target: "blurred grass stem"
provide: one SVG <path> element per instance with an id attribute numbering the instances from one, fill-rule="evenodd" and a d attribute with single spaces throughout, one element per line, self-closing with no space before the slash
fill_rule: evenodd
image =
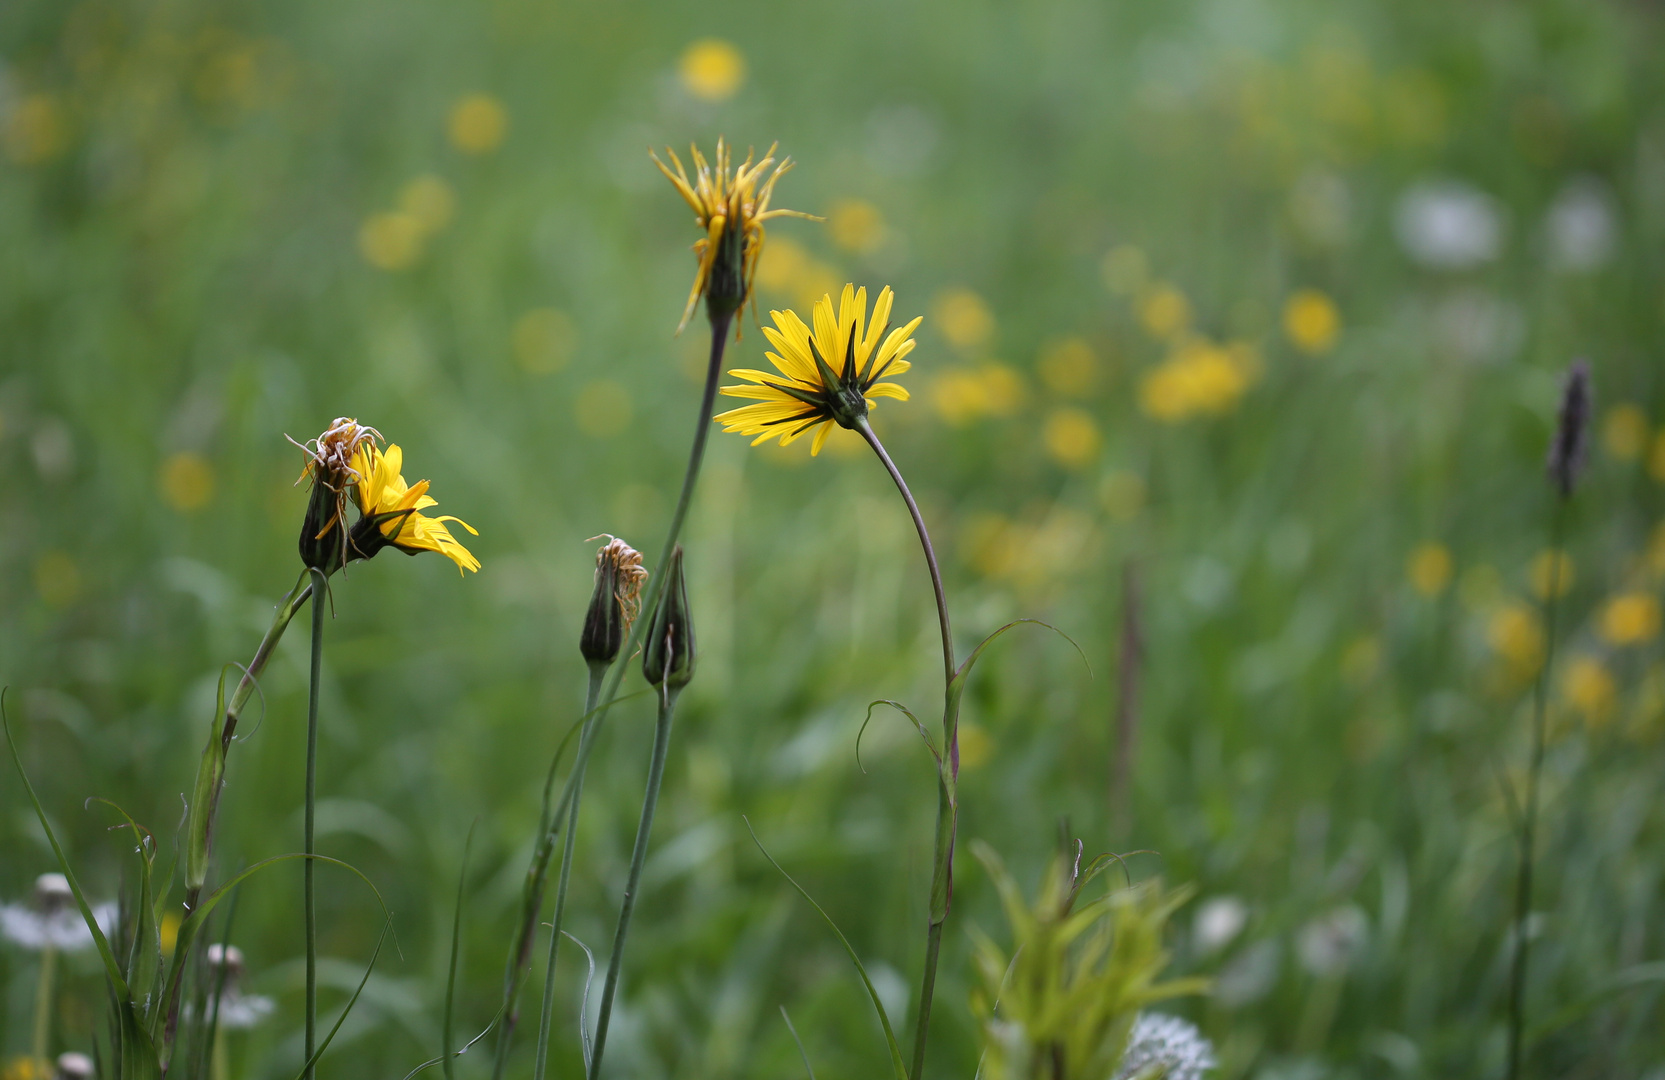
<path id="1" fill-rule="evenodd" d="M 1532 717 L 1532 744 L 1523 805 L 1513 927 L 1513 952 L 1509 985 L 1507 1080 L 1519 1080 L 1525 1019 L 1524 997 L 1530 949 L 1528 926 L 1532 898 L 1540 779 L 1545 754 L 1548 681 L 1554 658 L 1558 603 L 1562 585 L 1563 556 L 1559 555 L 1565 526 L 1567 498 L 1558 498 L 1551 522 L 1549 550 L 1558 554 L 1550 560 L 1549 582 L 1544 600 L 1545 654 L 1535 681 Z"/>
<path id="2" fill-rule="evenodd" d="M 305 1022 L 304 1053 L 308 1065 L 304 1073 L 305 1080 L 313 1080 L 317 1070 L 312 1062 L 316 1044 L 317 982 L 315 879 L 315 810 L 318 718 L 325 605 L 323 601 L 328 582 L 322 571 L 313 568 L 310 572 L 314 602 L 312 608 L 310 672 L 306 765 L 304 821 L 304 921 L 306 952 L 305 979 Z"/>
<path id="3" fill-rule="evenodd" d="M 51 1011 L 54 992 L 57 961 L 57 948 L 48 942 L 40 951 L 40 965 L 32 1034 L 32 1061 L 37 1064 L 47 1063 L 51 1022 Z"/>
<path id="4" fill-rule="evenodd" d="M 947 759 L 938 763 L 939 796 L 925 961 L 916 1018 L 916 1026 L 909 1077 L 918 1080 L 922 1074 L 941 940 L 952 888 L 952 861 L 957 815 L 957 776 L 959 757 L 957 739 L 958 698 L 953 692 L 956 670 L 949 616 L 937 558 L 924 519 L 903 477 L 864 416 L 859 419 L 857 429 L 884 464 L 907 507 L 915 525 L 932 582 L 939 619 L 945 672 L 944 744 Z"/>

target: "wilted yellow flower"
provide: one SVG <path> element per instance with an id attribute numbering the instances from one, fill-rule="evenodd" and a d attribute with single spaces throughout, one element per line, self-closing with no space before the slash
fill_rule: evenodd
<path id="1" fill-rule="evenodd" d="M 20 165 L 34 165 L 47 163 L 59 157 L 69 146 L 69 124 L 65 109 L 56 94 L 37 92 L 25 96 L 14 104 L 5 118 L 3 133 L 6 149 L 13 161 Z"/>
<path id="2" fill-rule="evenodd" d="M 1291 343 L 1304 352 L 1315 355 L 1327 352 L 1334 346 L 1340 331 L 1340 314 L 1334 303 L 1326 294 L 1314 289 L 1302 289 L 1291 295 L 1285 305 L 1283 315 L 1284 331 Z"/>
<path id="3" fill-rule="evenodd" d="M 1102 276 L 1107 288 L 1114 294 L 1126 296 L 1137 294 L 1145 285 L 1148 274 L 1148 262 L 1144 252 L 1136 246 L 1125 244 L 1111 249 L 1104 258 L 1101 265 Z"/>
<path id="4" fill-rule="evenodd" d="M 1406 575 L 1413 587 L 1425 597 L 1435 597 L 1444 591 L 1451 579 L 1453 568 L 1453 561 L 1449 550 L 1444 544 L 1429 542 L 1420 545 L 1412 551 L 1406 566 Z"/>
<path id="5" fill-rule="evenodd" d="M 391 546 L 410 554 L 429 550 L 446 556 L 462 570 L 478 571 L 480 562 L 454 538 L 446 524 L 453 521 L 475 536 L 478 532 L 455 516 L 428 517 L 420 512 L 437 503 L 428 493 L 429 480 L 408 486 L 402 475 L 402 449 L 391 443 L 384 454 L 371 439 L 360 443 L 353 457 L 353 470 L 357 478 L 352 491 L 362 517 L 353 530 L 350 543 L 354 558 L 372 558 L 382 547 Z"/>
<path id="6" fill-rule="evenodd" d="M 783 159 L 765 181 L 761 178 L 774 162 L 775 144 L 754 166 L 751 152 L 738 168 L 732 167 L 730 152 L 724 141 L 719 138 L 713 164 L 709 164 L 696 147 L 690 147 L 695 174 L 691 181 L 677 155 L 667 148 L 675 173 L 654 154 L 649 154 L 662 173 L 669 179 L 692 209 L 703 235 L 693 246 L 699 264 L 678 333 L 686 326 L 703 294 L 726 315 L 740 309 L 752 295 L 753 283 L 766 236 L 763 222 L 778 217 L 816 218 L 803 212 L 768 208 L 776 181 L 793 166 L 790 158 Z"/>
<path id="7" fill-rule="evenodd" d="M 361 253 L 370 264 L 382 270 L 395 271 L 407 269 L 416 263 L 421 256 L 427 231 L 420 220 L 412 215 L 401 211 L 377 213 L 366 220 L 359 233 L 359 245 Z"/>
<path id="8" fill-rule="evenodd" d="M 828 231 L 835 245 L 844 250 L 859 254 L 870 253 L 883 245 L 887 235 L 885 221 L 879 209 L 870 202 L 858 199 L 843 199 L 833 204 L 828 216 Z"/>
<path id="9" fill-rule="evenodd" d="M 574 414 L 579 427 L 584 433 L 595 437 L 606 438 L 622 433 L 628 426 L 633 414 L 633 404 L 628 390 L 618 382 L 607 379 L 599 379 L 590 382 L 581 389 L 574 399 Z"/>
<path id="10" fill-rule="evenodd" d="M 165 500 L 177 510 L 186 511 L 196 510 L 207 504 L 213 493 L 213 469 L 199 453 L 181 452 L 172 455 L 165 460 L 159 478 L 160 486 Z"/>
<path id="11" fill-rule="evenodd" d="M 499 100 L 488 94 L 478 93 L 463 97 L 453 107 L 448 118 L 448 135 L 453 146 L 464 153 L 480 155 L 495 150 L 501 145 L 507 132 L 508 120 L 506 110 Z"/>
<path id="12" fill-rule="evenodd" d="M 534 308 L 523 314 L 516 322 L 512 330 L 511 341 L 514 358 L 523 371 L 533 374 L 546 374 L 562 368 L 567 364 L 576 348 L 577 332 L 571 317 L 556 308 Z"/>
<path id="13" fill-rule="evenodd" d="M 1562 695 L 1566 702 L 1582 714 L 1587 724 L 1593 727 L 1602 726 L 1610 716 L 1617 697 L 1617 688 L 1613 676 L 1599 660 L 1589 656 L 1579 656 L 1569 663 L 1562 679 Z"/>
<path id="14" fill-rule="evenodd" d="M 1090 345 L 1081 337 L 1068 337 L 1050 342 L 1042 350 L 1038 366 L 1043 381 L 1051 392 L 1066 396 L 1080 397 L 1089 394 L 1096 384 L 1098 373 L 1097 359 Z"/>
<path id="15" fill-rule="evenodd" d="M 288 440 L 304 451 L 306 463 L 296 485 L 308 480 L 312 483 L 298 545 L 303 565 L 331 574 L 351 558 L 345 517 L 348 489 L 365 477 L 356 467 L 361 449 L 366 443 L 373 448 L 380 435 L 378 431 L 349 417 L 337 417 L 321 435 L 304 443 Z"/>
<path id="16" fill-rule="evenodd" d="M 1494 651 L 1506 661 L 1516 674 L 1525 676 L 1535 673 L 1542 661 L 1545 645 L 1544 631 L 1537 611 L 1525 604 L 1513 603 L 1502 607 L 1493 614 L 1488 625 L 1488 639 Z"/>
<path id="17" fill-rule="evenodd" d="M 1050 456 L 1060 464 L 1070 468 L 1081 468 L 1096 458 L 1102 441 L 1097 425 L 1087 412 L 1074 408 L 1064 408 L 1053 411 L 1047 418 L 1043 427 L 1043 441 Z"/>
<path id="18" fill-rule="evenodd" d="M 1530 570 L 1530 580 L 1533 593 L 1540 599 L 1550 599 L 1552 590 L 1555 597 L 1565 596 L 1571 589 L 1576 574 L 1572 559 L 1565 551 L 1545 550 L 1534 557 Z"/>
<path id="19" fill-rule="evenodd" d="M 744 57 L 734 45 L 725 40 L 710 38 L 693 42 L 683 53 L 679 65 L 679 73 L 684 86 L 692 95 L 705 101 L 716 103 L 730 99 L 745 81 L 746 69 Z"/>
<path id="20" fill-rule="evenodd" d="M 958 288 L 945 291 L 937 296 L 931 307 L 940 331 L 949 343 L 961 349 L 972 349 L 984 345 L 991 336 L 994 326 L 993 315 L 980 295 L 970 289 Z"/>
<path id="21" fill-rule="evenodd" d="M 1182 292 L 1170 284 L 1158 282 L 1152 285 L 1143 292 L 1138 301 L 1139 321 L 1148 334 L 1159 340 L 1170 340 L 1186 330 L 1190 322 L 1191 311 L 1189 302 Z"/>
<path id="22" fill-rule="evenodd" d="M 440 177 L 430 174 L 425 174 L 417 177 L 405 185 L 400 194 L 398 202 L 399 210 L 413 218 L 425 232 L 435 232 L 448 225 L 455 211 L 455 195 L 449 184 Z"/>
<path id="23" fill-rule="evenodd" d="M 813 331 L 794 311 L 770 311 L 775 325 L 762 327 L 765 336 L 776 351 L 766 353 L 777 372 L 737 369 L 728 373 L 750 384 L 722 388 L 726 396 L 757 399 L 758 403 L 733 409 L 714 417 L 729 432 L 754 436 L 753 445 L 777 438 L 785 446 L 813 427 L 812 455 L 818 455 L 834 424 L 855 430 L 880 396 L 906 401 L 910 394 L 899 384 L 878 381 L 885 376 L 900 376 L 912 366 L 905 358 L 916 347 L 911 335 L 923 321 L 921 316 L 887 334 L 894 295 L 888 286 L 881 290 L 874 304 L 871 322 L 867 322 L 866 290 L 845 284 L 836 313 L 830 296 L 821 297 L 813 311 Z"/>
<path id="24" fill-rule="evenodd" d="M 1661 623 L 1661 608 L 1657 598 L 1649 593 L 1632 592 L 1619 595 L 1610 600 L 1603 611 L 1600 625 L 1602 636 L 1612 644 L 1623 646 L 1649 641 L 1659 634 Z"/>
<path id="25" fill-rule="evenodd" d="M 1641 456 L 1648 444 L 1649 426 L 1645 413 L 1633 403 L 1622 403 L 1608 410 L 1602 422 L 1602 436 L 1604 447 L 1611 456 L 1622 461 L 1631 461 Z"/>

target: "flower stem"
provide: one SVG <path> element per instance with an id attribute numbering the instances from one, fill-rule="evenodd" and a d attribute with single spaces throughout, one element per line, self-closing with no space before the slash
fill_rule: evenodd
<path id="1" fill-rule="evenodd" d="M 313 1061 L 316 1042 L 317 981 L 315 878 L 315 812 L 318 718 L 325 605 L 323 601 L 328 582 L 322 571 L 313 568 L 310 572 L 314 597 L 312 609 L 310 675 L 306 761 L 304 822 L 304 922 L 306 953 L 305 978 L 305 1024 L 304 1052 L 307 1063 L 304 1080 L 314 1080 L 316 1070 Z"/>
<path id="2" fill-rule="evenodd" d="M 1562 565 L 1561 544 L 1565 526 L 1566 498 L 1558 498 L 1550 525 L 1550 569 L 1547 594 L 1544 600 L 1545 620 L 1545 654 L 1535 681 L 1532 721 L 1532 742 L 1522 819 L 1513 926 L 1514 947 L 1511 967 L 1508 1010 L 1508 1053 L 1505 1075 L 1508 1080 L 1517 1080 L 1520 1074 L 1525 1015 L 1524 995 L 1530 948 L 1527 926 L 1532 898 L 1539 791 L 1546 739 L 1547 687 L 1554 655 L 1558 600 L 1562 587 Z"/>
<path id="3" fill-rule="evenodd" d="M 544 1080 L 554 1001 L 554 980 L 558 950 L 573 857 L 577 811 L 584 776 L 576 761 L 557 816 L 566 815 L 566 831 L 557 885 L 551 939 L 548 951 L 537 1047 L 534 1065 L 534 1080 Z M 607 666 L 591 662 L 585 702 L 586 719 L 580 737 L 579 761 L 584 760 L 584 751 L 594 734 L 594 726 L 598 717 L 590 715 L 595 709 Z M 508 1038 L 503 1039 L 498 1068 L 506 1061 Z M 552 823 L 550 837 L 559 827 L 559 821 Z"/>
<path id="4" fill-rule="evenodd" d="M 957 779 L 959 756 L 957 736 L 958 698 L 953 689 L 957 674 L 948 611 L 937 558 L 921 513 L 903 477 L 864 416 L 856 427 L 887 469 L 913 519 L 932 582 L 939 620 L 944 662 L 945 692 L 943 731 L 946 759 L 938 763 L 939 801 L 933 852 L 933 873 L 929 904 L 926 952 L 917 1009 L 916 1024 L 909 1077 L 919 1080 L 923 1069 L 941 940 L 952 891 L 952 863 L 957 817 Z"/>
<path id="5" fill-rule="evenodd" d="M 662 689 L 658 697 L 658 712 L 647 787 L 632 854 L 630 868 L 599 1008 L 592 1055 L 587 1075 L 593 1080 L 599 1075 L 599 1066 L 605 1044 L 627 936 L 638 893 L 663 776 L 675 705 L 679 691 Z"/>
<path id="6" fill-rule="evenodd" d="M 40 951 L 40 967 L 33 1027 L 32 1058 L 37 1068 L 48 1068 L 48 1053 L 57 960 L 57 948 L 48 942 Z"/>

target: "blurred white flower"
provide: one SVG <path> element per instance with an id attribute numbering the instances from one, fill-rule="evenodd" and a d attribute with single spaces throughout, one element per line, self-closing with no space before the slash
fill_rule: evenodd
<path id="1" fill-rule="evenodd" d="M 1472 267 L 1496 258 L 1502 246 L 1504 230 L 1503 215 L 1495 199 L 1473 186 L 1458 181 L 1440 180 L 1420 183 L 1407 190 L 1400 199 L 1395 220 L 1397 238 L 1408 255 L 1425 266 L 1438 269 L 1462 269 Z"/>
<path id="2" fill-rule="evenodd" d="M 1123 1057 L 1112 1080 L 1130 1080 L 1157 1075 L 1164 1080 L 1201 1080 L 1205 1072 L 1217 1066 L 1212 1045 L 1193 1024 L 1179 1018 L 1157 1013 L 1141 1013 L 1135 1020 Z"/>
<path id="3" fill-rule="evenodd" d="M 1281 963 L 1279 944 L 1274 940 L 1263 940 L 1245 949 L 1220 971 L 1214 982 L 1215 998 L 1228 1007 L 1239 1007 L 1257 1001 L 1269 991 L 1277 980 Z"/>
<path id="4" fill-rule="evenodd" d="M 1363 910 L 1353 904 L 1334 909 L 1301 927 L 1297 940 L 1297 952 L 1303 966 L 1313 975 L 1326 976 L 1342 973 L 1363 949 L 1368 932 L 1368 919 Z"/>
<path id="5" fill-rule="evenodd" d="M 206 1009 L 208 1016 L 215 1017 L 213 998 L 216 989 L 220 991 L 217 1019 L 218 1026 L 230 1030 L 248 1029 L 257 1025 L 274 1011 L 275 1003 L 268 997 L 243 993 L 240 983 L 245 973 L 244 956 L 237 947 L 211 944 L 206 951 L 209 999 Z M 191 1005 L 186 1006 L 187 1015 L 192 1012 Z"/>
<path id="6" fill-rule="evenodd" d="M 78 951 L 92 945 L 93 937 L 75 903 L 67 880 L 62 874 L 48 873 L 37 878 L 33 896 L 29 902 L 0 906 L 0 935 L 27 950 L 40 951 L 48 948 L 68 952 Z M 107 903 L 93 907 L 94 917 L 102 932 L 109 934 L 116 917 L 116 905 Z"/>
<path id="7" fill-rule="evenodd" d="M 56 1061 L 54 1080 L 92 1080 L 95 1072 L 94 1062 L 89 1056 L 75 1052 L 66 1052 L 59 1055 Z"/>
<path id="8" fill-rule="evenodd" d="M 1430 324 L 1435 346 L 1442 353 L 1466 361 L 1495 362 L 1512 357 L 1523 344 L 1526 328 L 1525 318 L 1517 305 L 1483 290 L 1465 289 L 1441 300 L 1433 310 Z"/>
<path id="9" fill-rule="evenodd" d="M 1597 268 L 1611 259 L 1616 239 L 1615 216 L 1607 187 L 1598 179 L 1586 176 L 1575 179 L 1564 188 L 1548 211 L 1545 225 L 1550 259 L 1553 266 L 1574 271 L 1585 271 Z"/>
<path id="10" fill-rule="evenodd" d="M 1246 925 L 1249 912 L 1246 904 L 1235 896 L 1223 896 L 1210 899 L 1199 906 L 1195 915 L 1193 931 L 1197 950 L 1204 954 L 1215 952 L 1230 944 Z"/>

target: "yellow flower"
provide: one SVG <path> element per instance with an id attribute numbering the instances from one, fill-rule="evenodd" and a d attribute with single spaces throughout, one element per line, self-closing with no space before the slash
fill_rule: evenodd
<path id="1" fill-rule="evenodd" d="M 165 499 L 175 509 L 187 512 L 197 510 L 207 504 L 213 493 L 214 477 L 212 468 L 204 457 L 191 451 L 172 454 L 165 461 L 158 480 Z"/>
<path id="2" fill-rule="evenodd" d="M 740 368 L 728 373 L 753 385 L 723 387 L 726 396 L 755 399 L 759 401 L 715 416 L 728 432 L 754 436 L 753 445 L 778 437 L 785 446 L 811 428 L 817 428 L 811 454 L 818 455 L 834 423 L 846 428 L 858 429 L 877 396 L 907 401 L 910 394 L 897 383 L 877 381 L 884 376 L 902 375 L 912 366 L 905 358 L 916 347 L 911 335 L 923 320 L 921 316 L 887 334 L 893 295 L 888 285 L 880 291 L 865 330 L 866 290 L 845 284 L 835 317 L 831 296 L 823 296 L 814 306 L 812 331 L 794 311 L 771 311 L 775 326 L 764 326 L 763 333 L 777 351 L 766 354 L 780 374 Z"/>
<path id="3" fill-rule="evenodd" d="M 353 469 L 358 479 L 354 486 L 354 494 L 361 516 L 350 538 L 355 558 L 369 558 L 388 545 L 410 554 L 434 550 L 452 560 L 462 570 L 478 571 L 480 562 L 454 538 L 445 523 L 453 520 L 476 536 L 478 531 L 454 516 L 428 517 L 419 511 L 437 504 L 427 493 L 430 483 L 424 479 L 409 487 L 402 475 L 402 449 L 391 443 L 384 454 L 371 440 L 359 445 L 353 459 Z"/>
<path id="4" fill-rule="evenodd" d="M 1183 332 L 1189 325 L 1191 313 L 1189 302 L 1183 293 L 1167 283 L 1158 283 L 1149 287 L 1139 299 L 1139 316 L 1141 324 L 1149 335 L 1159 340 L 1171 339 Z"/>
<path id="5" fill-rule="evenodd" d="M 741 308 L 751 296 L 758 260 L 765 243 L 764 221 L 778 217 L 818 218 L 802 212 L 768 208 L 775 182 L 794 165 L 789 158 L 783 159 L 765 181 L 762 176 L 774 162 L 775 144 L 754 166 L 751 152 L 738 168 L 732 167 L 729 147 L 719 138 L 713 164 L 708 162 L 696 147 L 690 147 L 695 173 L 691 181 L 677 155 L 667 147 L 667 154 L 675 168 L 675 174 L 654 153 L 649 155 L 693 210 L 704 236 L 692 246 L 699 264 L 678 333 L 686 326 L 703 294 L 726 315 Z"/>
<path id="6" fill-rule="evenodd" d="M 1043 349 L 1038 364 L 1042 379 L 1050 391 L 1061 395 L 1077 397 L 1086 396 L 1093 389 L 1098 377 L 1098 362 L 1091 346 L 1081 337 L 1070 337 L 1048 343 Z"/>
<path id="7" fill-rule="evenodd" d="M 1659 601 L 1648 593 L 1633 592 L 1613 597 L 1601 615 L 1601 635 L 1614 645 L 1628 645 L 1646 642 L 1659 634 L 1661 623 L 1661 610 Z"/>
<path id="8" fill-rule="evenodd" d="M 364 259 L 379 269 L 393 271 L 408 269 L 421 258 L 427 230 L 419 218 L 402 211 L 376 213 L 367 219 L 361 227 L 359 234 L 359 247 Z"/>
<path id="9" fill-rule="evenodd" d="M 680 60 L 679 71 L 683 84 L 690 93 L 705 101 L 715 103 L 727 100 L 736 93 L 744 81 L 746 72 L 745 58 L 736 47 L 727 41 L 712 38 L 695 41 L 684 52 Z"/>
<path id="10" fill-rule="evenodd" d="M 449 113 L 448 134 L 451 142 L 457 149 L 470 154 L 483 154 L 496 149 L 502 142 L 506 134 L 508 123 L 507 111 L 499 100 L 487 94 L 473 94 L 460 99 Z"/>
<path id="11" fill-rule="evenodd" d="M 1140 406 L 1149 416 L 1168 422 L 1176 422 L 1197 414 L 1216 415 L 1231 411 L 1253 380 L 1258 364 L 1257 358 L 1245 347 L 1226 348 L 1201 337 L 1180 344 L 1168 358 L 1147 372 L 1140 386 Z"/>
<path id="12" fill-rule="evenodd" d="M 1525 676 L 1535 673 L 1542 661 L 1545 646 L 1544 631 L 1537 612 L 1526 605 L 1517 603 L 1504 606 L 1492 616 L 1488 628 L 1488 636 L 1493 649 L 1519 674 Z"/>
<path id="13" fill-rule="evenodd" d="M 1101 443 L 1099 430 L 1090 415 L 1083 410 L 1072 408 L 1054 410 L 1047 418 L 1043 428 L 1043 441 L 1050 456 L 1061 465 L 1071 468 L 1079 468 L 1088 464 L 1097 456 Z"/>
<path id="14" fill-rule="evenodd" d="M 1424 543 L 1416 548 L 1407 561 L 1406 574 L 1413 587 L 1423 596 L 1431 598 L 1441 594 L 1449 583 L 1452 573 L 1453 563 L 1449 549 L 1440 543 Z"/>
<path id="15" fill-rule="evenodd" d="M 1593 657 L 1581 656 L 1571 661 L 1563 677 L 1562 692 L 1565 701 L 1582 714 L 1587 724 L 1595 728 L 1603 725 L 1611 712 L 1617 696 L 1617 689 L 1613 677 L 1602 663 Z"/>
<path id="16" fill-rule="evenodd" d="M 44 164 L 58 157 L 68 148 L 70 141 L 69 121 L 65 109 L 56 95 L 48 93 L 34 93 L 24 97 L 12 106 L 5 118 L 3 140 L 10 157 L 19 165 Z"/>
<path id="17" fill-rule="evenodd" d="M 933 305 L 933 315 L 943 335 L 952 345 L 964 349 L 974 349 L 986 344 L 994 329 L 994 318 L 983 298 L 971 289 L 956 288 L 945 291 L 937 296 Z"/>
<path id="18" fill-rule="evenodd" d="M 829 213 L 829 232 L 835 245 L 844 250 L 859 254 L 870 253 L 882 246 L 887 238 L 887 231 L 883 215 L 873 203 L 858 199 L 843 199 L 833 205 Z"/>
<path id="19" fill-rule="evenodd" d="M 1622 461 L 1630 461 L 1639 458 L 1647 447 L 1649 432 L 1648 420 L 1644 412 L 1634 404 L 1624 403 L 1615 406 L 1608 411 L 1603 419 L 1602 430 L 1603 443 L 1610 456 Z"/>
<path id="20" fill-rule="evenodd" d="M 1291 342 L 1304 352 L 1315 355 L 1330 351 L 1340 333 L 1340 315 L 1333 301 L 1322 292 L 1311 289 L 1302 289 L 1291 295 L 1285 306 L 1283 316 L 1285 333 Z"/>

